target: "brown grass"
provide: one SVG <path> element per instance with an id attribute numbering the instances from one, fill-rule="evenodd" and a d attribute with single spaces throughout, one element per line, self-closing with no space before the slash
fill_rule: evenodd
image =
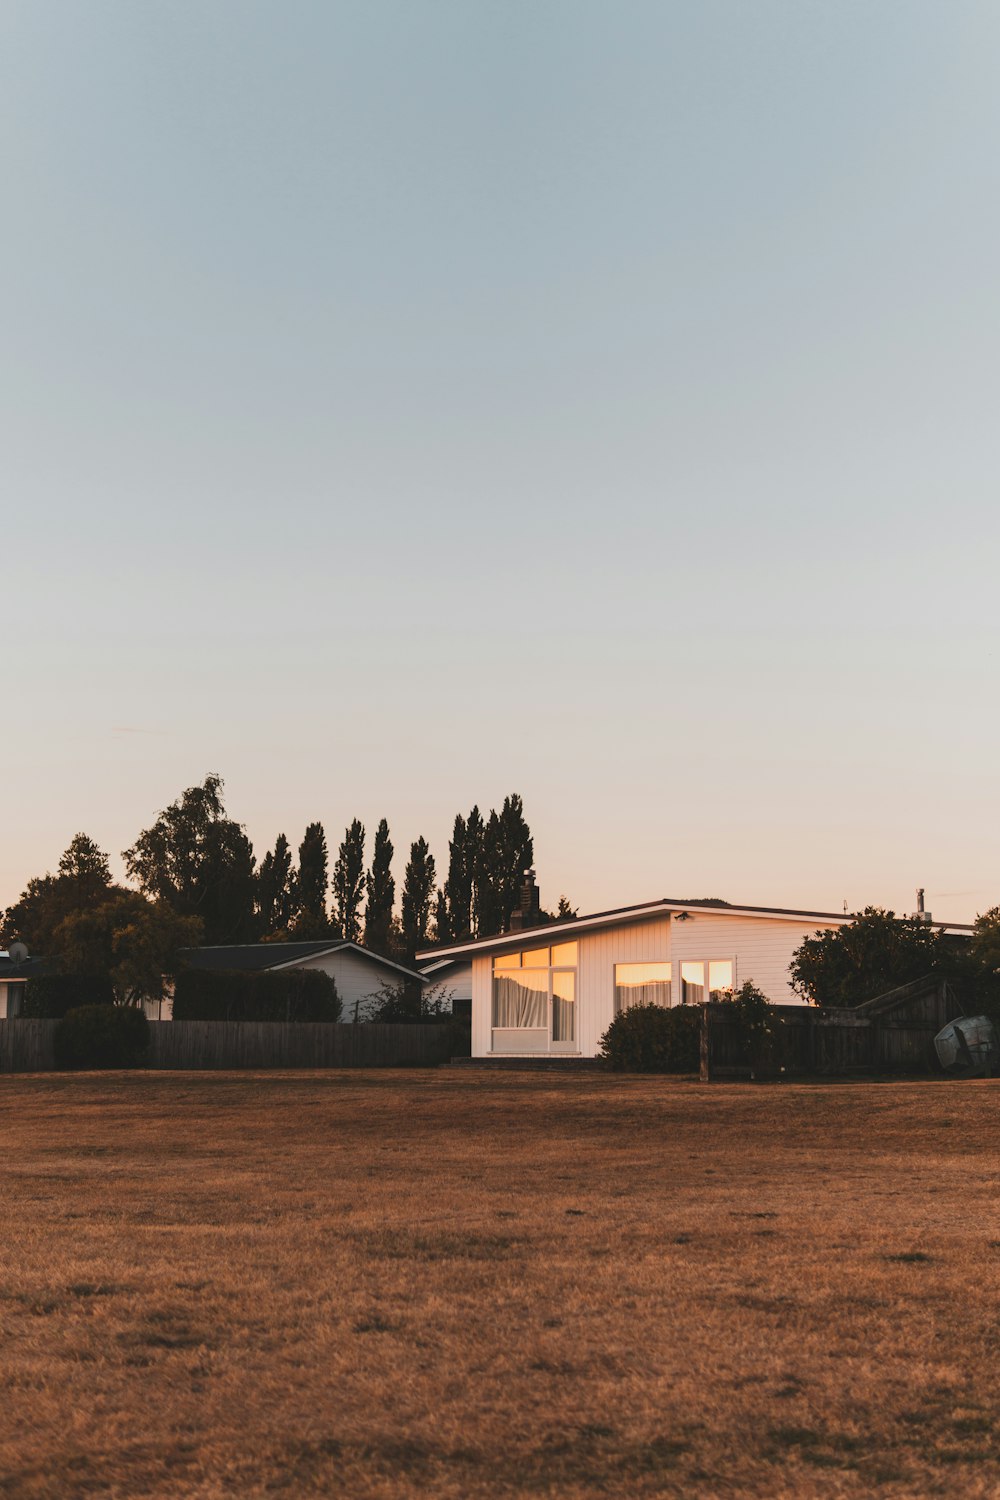
<path id="1" fill-rule="evenodd" d="M 0 1080 L 4 1196 L 0 1301 L 0 1497 L 307 1496 L 994 1496 L 1000 1493 L 1000 1357 L 997 1084 L 716 1086 L 599 1076 L 475 1075 L 449 1070 L 415 1073 L 49 1076 Z"/>

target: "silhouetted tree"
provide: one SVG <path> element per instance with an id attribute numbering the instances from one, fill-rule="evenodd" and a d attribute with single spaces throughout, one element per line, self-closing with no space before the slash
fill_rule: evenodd
<path id="1" fill-rule="evenodd" d="M 178 914 L 166 901 L 152 901 L 136 891 L 109 890 L 104 899 L 70 914 L 56 930 L 55 938 L 61 968 L 65 973 L 109 978 L 118 1005 L 138 1005 L 145 999 L 162 999 L 165 990 L 164 979 L 173 972 L 178 949 L 199 945 L 203 932 L 200 918 Z"/>
<path id="2" fill-rule="evenodd" d="M 936 972 L 949 971 L 953 958 L 942 933 L 926 922 L 877 907 L 867 907 L 848 924 L 816 933 L 814 937 L 805 939 L 793 956 L 790 968 L 793 990 L 814 1004 L 853 1007 L 908 982 Z"/>
<path id="3" fill-rule="evenodd" d="M 223 780 L 216 774 L 209 774 L 201 786 L 190 787 L 155 820 L 123 854 L 127 870 L 145 895 L 156 901 L 162 901 L 179 914 L 202 919 L 205 942 L 211 945 L 252 941 L 257 934 L 253 848 L 242 827 L 227 816 L 222 799 Z"/>
<path id="4" fill-rule="evenodd" d="M 436 894 L 434 910 L 434 936 L 436 943 L 445 944 L 453 940 L 454 935 L 451 928 L 447 897 L 444 889 L 440 889 Z"/>
<path id="5" fill-rule="evenodd" d="M 299 848 L 299 866 L 296 884 L 297 912 L 294 923 L 294 936 L 301 939 L 315 939 L 330 935 L 330 924 L 327 911 L 328 863 L 327 845 L 323 825 L 318 821 L 308 825 Z"/>
<path id="6" fill-rule="evenodd" d="M 296 881 L 290 846 L 284 833 L 278 835 L 273 853 L 269 851 L 261 862 L 256 879 L 257 903 L 261 933 L 266 936 L 288 932 L 296 912 Z"/>
<path id="7" fill-rule="evenodd" d="M 353 942 L 359 942 L 361 934 L 360 909 L 365 887 L 364 852 L 365 828 L 356 818 L 347 829 L 338 851 L 333 880 L 334 906 L 334 923 L 339 936 Z"/>
<path id="8" fill-rule="evenodd" d="M 366 878 L 366 905 L 364 935 L 365 946 L 375 952 L 388 956 L 392 950 L 392 927 L 395 896 L 395 883 L 390 869 L 394 850 L 389 835 L 387 820 L 383 817 L 376 830 L 371 868 Z"/>
<path id="9" fill-rule="evenodd" d="M 437 923 L 440 941 L 465 939 L 473 934 L 473 891 L 476 849 L 470 844 L 466 819 L 460 814 L 455 817 L 452 838 L 449 843 L 449 867 L 444 889 L 447 910 L 445 916 L 448 938 L 441 938 L 441 920 Z"/>
<path id="10" fill-rule="evenodd" d="M 435 862 L 424 837 L 420 837 L 411 845 L 410 858 L 406 868 L 401 901 L 402 929 L 406 958 L 411 964 L 417 950 L 426 943 L 435 885 Z"/>
<path id="11" fill-rule="evenodd" d="M 113 884 L 108 866 L 108 858 L 86 834 L 76 834 L 60 859 L 57 874 L 31 878 L 17 902 L 4 912 L 0 924 L 0 940 L 7 943 L 16 940 L 24 942 L 33 953 L 56 954 L 55 931 L 65 918 L 106 898 L 109 892 L 123 890 Z"/>

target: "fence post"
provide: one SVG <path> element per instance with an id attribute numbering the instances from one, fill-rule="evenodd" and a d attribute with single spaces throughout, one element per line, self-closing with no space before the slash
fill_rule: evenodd
<path id="1" fill-rule="evenodd" d="M 701 1008 L 700 1041 L 700 1081 L 706 1083 L 711 1081 L 711 1033 L 709 1015 L 710 1006 L 704 1003 Z"/>

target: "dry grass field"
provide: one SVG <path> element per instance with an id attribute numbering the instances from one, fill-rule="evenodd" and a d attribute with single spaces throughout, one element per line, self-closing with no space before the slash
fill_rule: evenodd
<path id="1" fill-rule="evenodd" d="M 45 1076 L 0 1079 L 3 1162 L 3 1267 L 0 1273 L 0 1497 L 417 1496 L 994 1496 L 1000 1494 L 1000 1221 L 997 1210 L 1000 1084 L 714 1085 L 580 1075 L 478 1074 L 449 1069 L 416 1073 Z"/>

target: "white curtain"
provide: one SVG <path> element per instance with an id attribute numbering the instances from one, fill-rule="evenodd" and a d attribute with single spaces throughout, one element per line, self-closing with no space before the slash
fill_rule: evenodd
<path id="1" fill-rule="evenodd" d="M 519 982 L 517 978 L 506 976 L 495 976 L 493 983 L 493 1025 L 497 1028 L 548 1028 L 547 1003 L 547 972 L 544 977 L 545 989 L 535 989 Z"/>
<path id="2" fill-rule="evenodd" d="M 641 1005 L 656 1005 L 666 1007 L 671 1006 L 671 980 L 664 980 L 631 985 L 617 985 L 615 991 L 615 1005 L 616 1013 L 628 1008 Z"/>

